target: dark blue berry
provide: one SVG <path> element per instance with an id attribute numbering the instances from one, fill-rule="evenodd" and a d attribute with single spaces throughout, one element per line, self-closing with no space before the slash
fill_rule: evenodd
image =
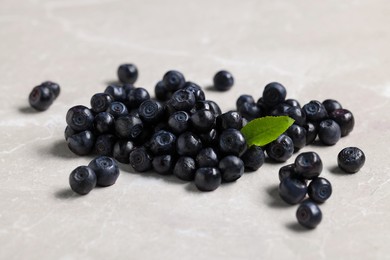
<path id="1" fill-rule="evenodd" d="M 221 173 L 222 179 L 223 181 L 228 182 L 236 181 L 238 179 L 243 175 L 244 171 L 244 162 L 239 158 L 236 156 L 230 155 L 223 158 L 219 161 L 219 163 L 218 167 Z"/>
<path id="2" fill-rule="evenodd" d="M 241 157 L 241 159 L 243 162 L 246 170 L 253 171 L 255 171 L 259 169 L 264 163 L 265 157 L 263 149 L 259 146 L 253 145 L 249 147 Z"/>
<path id="3" fill-rule="evenodd" d="M 164 130 L 160 130 L 153 135 L 149 143 L 148 147 L 151 152 L 155 155 L 168 154 L 173 154 L 176 144 L 176 136 L 170 132 Z"/>
<path id="4" fill-rule="evenodd" d="M 186 181 L 191 181 L 193 180 L 195 176 L 196 166 L 195 160 L 193 158 L 185 156 L 181 156 L 177 161 L 175 165 L 173 170 L 173 174 L 180 179 Z"/>
<path id="5" fill-rule="evenodd" d="M 91 110 L 84 106 L 80 105 L 73 107 L 69 109 L 66 115 L 66 121 L 68 125 L 69 126 L 73 129 L 77 131 L 82 131 L 91 129 L 94 119 L 94 117 L 91 111 Z"/>
<path id="6" fill-rule="evenodd" d="M 203 133 L 208 132 L 214 127 L 215 123 L 215 117 L 213 113 L 209 110 L 202 109 L 195 112 L 195 113 L 191 115 L 191 124 L 195 131 L 199 133 Z"/>
<path id="7" fill-rule="evenodd" d="M 279 170 L 278 177 L 279 175 L 279 180 L 282 181 L 286 178 L 297 178 L 297 175 L 295 169 L 295 164 L 289 164 L 280 168 Z"/>
<path id="8" fill-rule="evenodd" d="M 272 159 L 278 162 L 284 162 L 288 160 L 292 155 L 294 151 L 294 145 L 292 140 L 289 136 L 282 134 L 275 140 L 266 146 L 266 151 L 268 156 Z"/>
<path id="9" fill-rule="evenodd" d="M 134 85 L 127 83 L 125 84 L 123 84 L 122 87 L 124 89 L 125 93 L 125 98 L 124 102 L 126 105 L 128 94 L 129 96 L 129 93 L 135 89 Z"/>
<path id="10" fill-rule="evenodd" d="M 167 72 L 164 74 L 162 82 L 167 86 L 168 90 L 173 92 L 177 90 L 182 88 L 185 83 L 185 79 L 183 74 L 180 72 L 175 70 L 171 70 Z"/>
<path id="11" fill-rule="evenodd" d="M 331 195 L 332 193 L 332 186 L 330 182 L 326 179 L 325 178 L 317 177 L 311 181 L 308 187 L 308 194 L 309 196 L 314 202 L 321 203 L 325 202 Z"/>
<path id="12" fill-rule="evenodd" d="M 177 152 L 179 155 L 186 156 L 196 156 L 202 147 L 202 143 L 198 136 L 194 134 L 191 132 L 185 132 L 178 136 L 176 144 Z"/>
<path id="13" fill-rule="evenodd" d="M 135 83 L 138 77 L 138 71 L 137 67 L 133 64 L 122 64 L 118 67 L 117 74 L 118 78 L 122 83 L 126 83 L 133 84 Z"/>
<path id="14" fill-rule="evenodd" d="M 128 115 L 128 111 L 127 108 L 124 103 L 120 102 L 114 101 L 109 106 L 107 110 L 107 112 L 114 116 L 115 119 L 120 117 L 123 116 Z"/>
<path id="15" fill-rule="evenodd" d="M 115 121 L 115 132 L 118 137 L 121 138 L 129 139 L 134 140 L 138 138 L 142 133 L 144 129 L 144 127 L 143 123 L 141 119 L 135 116 L 129 116 L 124 116 L 120 117 L 116 120 Z"/>
<path id="16" fill-rule="evenodd" d="M 122 86 L 118 85 L 110 85 L 108 86 L 107 86 L 104 92 L 104 93 L 108 94 L 112 97 L 113 101 L 123 102 L 126 98 L 126 92 L 124 88 Z"/>
<path id="17" fill-rule="evenodd" d="M 74 153 L 78 155 L 85 155 L 90 154 L 94 146 L 95 140 L 95 138 L 91 131 L 87 130 L 85 131 L 80 132 L 68 137 L 66 141 L 70 150 Z"/>
<path id="18" fill-rule="evenodd" d="M 65 140 L 67 140 L 69 136 L 71 136 L 77 133 L 77 132 L 70 127 L 68 126 L 66 126 L 64 133 Z"/>
<path id="19" fill-rule="evenodd" d="M 245 151 L 247 146 L 246 141 L 244 137 L 240 131 L 236 129 L 227 129 L 222 132 L 219 138 L 219 143 L 218 141 L 220 151 L 224 154 L 227 155 L 232 155 L 241 156 Z"/>
<path id="20" fill-rule="evenodd" d="M 155 92 L 155 96 L 157 100 L 162 101 L 166 101 L 170 99 L 172 95 L 172 92 L 168 90 L 167 86 L 162 82 L 164 81 L 159 81 L 156 85 L 154 90 Z"/>
<path id="21" fill-rule="evenodd" d="M 221 173 L 220 173 L 219 169 L 210 167 L 206 167 L 204 168 L 198 168 L 195 173 L 195 177 L 194 181 L 197 188 L 202 191 L 212 191 L 218 188 L 220 185 L 222 181 Z"/>
<path id="22" fill-rule="evenodd" d="M 319 155 L 315 152 L 306 152 L 299 154 L 296 158 L 294 164 L 295 164 L 295 168 L 296 174 L 302 178 L 307 179 L 313 179 L 319 176 L 322 171 L 323 167 L 322 161 Z"/>
<path id="23" fill-rule="evenodd" d="M 205 99 L 205 94 L 201 88 L 200 86 L 193 82 L 188 81 L 184 83 L 183 89 L 190 92 L 194 94 L 196 101 L 204 101 Z"/>
<path id="24" fill-rule="evenodd" d="M 187 130 L 189 126 L 190 122 L 190 117 L 188 113 L 184 111 L 178 111 L 169 116 L 168 123 L 168 124 L 170 128 L 175 134 L 179 134 Z"/>
<path id="25" fill-rule="evenodd" d="M 314 142 L 317 136 L 318 130 L 318 125 L 311 122 L 307 122 L 302 126 L 305 128 L 306 132 L 306 145 L 310 144 Z"/>
<path id="26" fill-rule="evenodd" d="M 285 115 L 291 117 L 295 121 L 294 123 L 300 126 L 304 125 L 306 121 L 306 116 L 301 109 L 302 108 L 292 106 L 284 102 L 277 105 L 268 113 L 273 116 L 280 116 Z"/>
<path id="27" fill-rule="evenodd" d="M 337 101 L 332 99 L 327 99 L 322 102 L 322 103 L 327 111 L 328 114 L 332 113 L 334 110 L 338 109 L 342 109 L 342 105 Z"/>
<path id="28" fill-rule="evenodd" d="M 149 170 L 152 169 L 152 156 L 148 153 L 144 147 L 139 147 L 131 151 L 129 159 L 130 160 L 130 164 L 136 172 L 144 172 Z"/>
<path id="29" fill-rule="evenodd" d="M 174 158 L 173 156 L 169 154 L 167 154 L 163 155 L 155 156 L 152 161 L 153 169 L 158 173 L 162 175 L 165 175 L 172 174 L 174 165 Z"/>
<path id="30" fill-rule="evenodd" d="M 255 100 L 254 100 L 253 96 L 245 94 L 244 94 L 240 96 L 239 97 L 236 101 L 236 106 L 237 110 L 239 110 L 241 106 L 247 103 L 250 104 L 255 104 Z"/>
<path id="31" fill-rule="evenodd" d="M 322 121 L 319 125 L 318 132 L 318 136 L 321 142 L 326 145 L 333 145 L 337 143 L 341 137 L 341 131 L 339 126 L 334 120 L 330 119 L 327 119 Z"/>
<path id="32" fill-rule="evenodd" d="M 303 181 L 299 179 L 291 177 L 286 177 L 280 182 L 279 187 L 279 194 L 282 199 L 289 204 L 297 204 L 301 202 L 305 197 L 307 192 L 307 187 L 306 182 Z"/>
<path id="33" fill-rule="evenodd" d="M 213 148 L 209 147 L 208 147 L 200 150 L 196 156 L 196 164 L 198 168 L 203 167 L 214 167 L 218 166 L 218 157 L 216 153 Z"/>
<path id="34" fill-rule="evenodd" d="M 97 179 L 97 185 L 105 187 L 110 186 L 114 184 L 118 178 L 120 173 L 119 168 L 116 162 L 112 158 L 105 156 L 98 156 L 91 161 L 88 166 L 89 167 L 95 172 Z"/>
<path id="35" fill-rule="evenodd" d="M 293 107 L 301 108 L 301 106 L 299 102 L 295 99 L 286 99 L 284 102 L 284 103 L 289 105 Z"/>
<path id="36" fill-rule="evenodd" d="M 61 89 L 60 90 L 60 85 L 54 82 L 50 81 L 44 81 L 46 82 L 42 82 L 41 85 L 44 86 L 48 87 L 52 92 L 54 95 L 54 99 L 55 99 L 59 96 Z"/>
<path id="37" fill-rule="evenodd" d="M 97 93 L 93 95 L 90 101 L 91 107 L 92 110 L 96 113 L 98 113 L 106 111 L 113 100 L 111 96 L 112 95 L 110 95 L 106 93 Z"/>
<path id="38" fill-rule="evenodd" d="M 359 171 L 363 166 L 365 162 L 365 155 L 362 150 L 356 147 L 347 147 L 340 151 L 338 155 L 338 164 L 339 168 L 348 173 L 355 173 Z"/>
<path id="39" fill-rule="evenodd" d="M 313 100 L 308 103 L 304 105 L 302 109 L 306 116 L 306 119 L 312 122 L 319 122 L 327 118 L 328 116 L 328 114 L 323 104 L 320 102 L 316 100 Z"/>
<path id="40" fill-rule="evenodd" d="M 216 118 L 216 125 L 218 130 L 221 131 L 231 128 L 238 129 L 238 130 L 241 129 L 242 125 L 242 118 L 241 114 L 235 111 L 229 111 L 220 115 Z"/>
<path id="41" fill-rule="evenodd" d="M 203 133 L 199 133 L 199 138 L 200 138 L 203 145 L 206 146 L 214 146 L 214 148 L 217 144 L 219 136 L 218 135 L 218 131 L 214 128 L 213 127 L 210 131 Z"/>
<path id="42" fill-rule="evenodd" d="M 126 102 L 125 102 L 128 108 L 129 106 L 129 109 L 138 108 L 141 104 L 143 102 L 150 99 L 150 97 L 149 93 L 146 89 L 142 88 L 135 88 L 127 94 Z"/>
<path id="43" fill-rule="evenodd" d="M 109 133 L 113 133 L 115 128 L 115 121 L 114 116 L 109 113 L 105 112 L 100 112 L 95 116 L 93 124 L 94 128 L 95 131 L 99 134 Z"/>
<path id="44" fill-rule="evenodd" d="M 80 166 L 78 167 L 72 171 L 69 177 L 69 183 L 72 190 L 77 193 L 81 195 L 85 195 L 89 193 L 96 185 L 97 181 L 97 178 L 95 173 L 90 167 L 84 166 Z"/>
<path id="45" fill-rule="evenodd" d="M 113 148 L 115 144 L 117 138 L 114 135 L 110 134 L 102 134 L 104 135 L 99 135 L 96 139 L 95 143 L 94 148 L 95 153 L 99 155 L 112 156 Z"/>
<path id="46" fill-rule="evenodd" d="M 213 80 L 214 86 L 217 90 L 222 91 L 226 91 L 230 89 L 234 84 L 234 80 L 233 75 L 229 72 L 224 70 L 220 70 L 222 71 L 217 72 L 214 77 Z"/>
<path id="47" fill-rule="evenodd" d="M 170 100 L 170 105 L 177 111 L 190 111 L 195 105 L 196 100 L 194 95 L 193 92 L 184 89 L 180 89 L 173 93 L 173 94 Z"/>
<path id="48" fill-rule="evenodd" d="M 115 144 L 113 148 L 113 155 L 114 159 L 121 163 L 128 164 L 130 163 L 129 157 L 132 150 L 136 148 L 135 147 L 132 141 L 128 140 L 118 140 Z"/>
<path id="49" fill-rule="evenodd" d="M 138 109 L 138 112 L 139 116 L 143 122 L 150 125 L 151 124 L 156 124 L 161 120 L 163 119 L 164 112 L 164 108 L 161 104 L 160 102 L 153 100 L 149 99 L 142 102 Z"/>
<path id="50" fill-rule="evenodd" d="M 263 101 L 267 106 L 271 107 L 283 102 L 285 100 L 287 93 L 285 88 L 282 84 L 275 82 L 274 82 L 267 84 L 265 87 L 262 95 Z"/>
<path id="51" fill-rule="evenodd" d="M 262 116 L 262 112 L 256 103 L 245 103 L 238 107 L 238 111 L 242 116 L 248 120 L 252 120 Z"/>
<path id="52" fill-rule="evenodd" d="M 306 130 L 305 128 L 295 124 L 294 124 L 290 126 L 286 132 L 286 133 L 291 139 L 293 141 L 294 147 L 296 151 L 302 148 L 306 145 Z"/>
<path id="53" fill-rule="evenodd" d="M 308 200 L 300 204 L 300 205 L 297 210 L 296 215 L 298 222 L 303 226 L 307 228 L 312 229 L 314 228 L 321 222 L 322 218 L 322 213 L 320 209 L 317 204 L 312 201 Z"/>
<path id="54" fill-rule="evenodd" d="M 353 130 L 354 126 L 355 123 L 353 114 L 348 110 L 346 109 L 337 109 L 330 113 L 329 117 L 333 120 L 339 125 L 341 132 L 341 136 L 343 137 L 347 135 Z"/>
<path id="55" fill-rule="evenodd" d="M 34 87 L 29 95 L 29 102 L 30 106 L 39 111 L 43 111 L 48 109 L 55 99 L 55 96 L 53 92 L 48 86 L 43 85 L 39 85 L 39 86 Z"/>

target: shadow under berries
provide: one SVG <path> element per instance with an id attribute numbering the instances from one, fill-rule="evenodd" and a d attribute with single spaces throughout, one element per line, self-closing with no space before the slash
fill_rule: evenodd
<path id="1" fill-rule="evenodd" d="M 74 192 L 73 192 L 71 188 L 64 188 L 55 192 L 54 195 L 55 198 L 64 200 L 67 199 L 74 199 L 78 197 L 80 197 L 80 195 L 79 195 Z"/>
<path id="2" fill-rule="evenodd" d="M 270 207 L 275 208 L 287 208 L 292 206 L 283 201 L 279 195 L 279 190 L 278 185 L 272 185 L 266 189 L 267 195 L 268 193 L 270 200 L 266 202 Z"/>
<path id="3" fill-rule="evenodd" d="M 75 154 L 69 149 L 65 140 L 63 139 L 61 139 L 56 141 L 51 144 L 50 145 L 47 150 L 48 153 L 57 157 L 65 158 L 66 159 L 70 159 L 79 158 L 79 156 Z"/>
<path id="4" fill-rule="evenodd" d="M 41 111 L 36 110 L 30 106 L 23 106 L 25 107 L 20 107 L 19 106 L 18 111 L 24 114 L 36 114 L 40 112 Z"/>
<path id="5" fill-rule="evenodd" d="M 300 233 L 307 232 L 313 229 L 309 229 L 304 227 L 297 222 L 290 222 L 286 224 L 286 227 L 290 230 L 294 232 Z"/>

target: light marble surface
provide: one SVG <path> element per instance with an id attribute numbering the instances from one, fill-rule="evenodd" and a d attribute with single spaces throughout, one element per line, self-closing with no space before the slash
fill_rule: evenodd
<path id="1" fill-rule="evenodd" d="M 0 204 L 0 259 L 390 259 L 390 170 L 389 166 L 390 116 L 390 2 L 385 0 L 321 1 L 186 1 L 64 0 L 0 0 L 0 144 L 1 175 Z M 209 85 L 215 72 L 220 69 L 229 69 L 236 77 L 236 86 L 226 94 L 206 90 L 207 97 L 218 102 L 224 111 L 234 108 L 236 98 L 244 92 L 259 97 L 265 84 L 271 81 L 279 81 L 288 88 L 288 96 L 304 103 L 314 99 L 336 98 L 355 114 L 356 129 L 333 147 L 309 146 L 302 151 L 317 150 L 324 162 L 323 176 L 332 181 L 334 192 L 331 199 L 322 205 L 323 221 L 316 230 L 306 231 L 297 226 L 295 218 L 296 206 L 286 206 L 279 200 L 276 192 L 279 164 L 266 164 L 256 172 L 244 175 L 236 184 L 224 185 L 212 193 L 198 193 L 193 185 L 153 174 L 137 174 L 127 167 L 123 167 L 117 183 L 113 187 L 96 189 L 86 196 L 76 196 L 69 190 L 68 175 L 76 166 L 88 164 L 90 157 L 77 157 L 66 148 L 63 136 L 66 110 L 76 104 L 88 105 L 90 96 L 103 90 L 108 82 L 116 79 L 116 67 L 123 62 L 134 62 L 141 72 L 137 85 L 152 91 L 155 84 L 168 69 L 179 69 L 189 79 L 205 86 Z M 49 110 L 42 113 L 35 113 L 28 109 L 27 97 L 32 87 L 45 80 L 54 80 L 62 85 L 62 93 Z M 344 175 L 335 170 L 337 153 L 345 146 L 359 146 L 365 151 L 367 158 L 365 167 L 356 175 Z"/>

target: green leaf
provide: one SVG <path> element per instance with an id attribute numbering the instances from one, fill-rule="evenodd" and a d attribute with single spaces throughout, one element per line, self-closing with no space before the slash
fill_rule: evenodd
<path id="1" fill-rule="evenodd" d="M 250 146 L 255 145 L 259 146 L 263 146 L 275 140 L 291 126 L 294 122 L 294 120 L 288 116 L 267 116 L 252 120 L 241 129 L 241 132 L 244 136 L 249 147 Z"/>

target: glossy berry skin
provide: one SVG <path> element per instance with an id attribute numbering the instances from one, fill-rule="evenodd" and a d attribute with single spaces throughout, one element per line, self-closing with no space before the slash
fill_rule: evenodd
<path id="1" fill-rule="evenodd" d="M 137 67 L 133 64 L 122 64 L 118 67 L 117 71 L 117 75 L 119 80 L 123 83 L 134 84 L 136 81 L 138 77 L 138 71 Z"/>
<path id="2" fill-rule="evenodd" d="M 228 129 L 223 131 L 220 135 L 218 144 L 221 152 L 226 155 L 235 155 L 239 157 L 240 156 L 244 153 L 247 147 L 246 141 L 244 137 L 240 131 L 236 129 Z"/>
<path id="3" fill-rule="evenodd" d="M 216 89 L 220 91 L 226 91 L 230 89 L 234 84 L 234 80 L 233 76 L 230 72 L 223 70 L 222 70 L 218 72 L 214 75 L 213 82 L 215 89 Z"/>
<path id="4" fill-rule="evenodd" d="M 222 114 L 220 107 L 219 108 L 218 104 L 211 100 L 203 100 L 205 101 L 200 101 L 196 102 L 195 106 L 196 110 L 201 110 L 203 109 L 211 111 L 214 115 L 216 117 L 221 114 Z"/>
<path id="5" fill-rule="evenodd" d="M 262 116 L 262 112 L 256 103 L 245 103 L 238 107 L 238 111 L 242 116 L 242 117 L 247 119 L 248 120 L 252 120 Z"/>
<path id="6" fill-rule="evenodd" d="M 246 170 L 253 171 L 255 171 L 259 169 L 264 163 L 265 159 L 265 155 L 263 150 L 261 147 L 254 145 L 250 146 L 241 157 L 241 159 L 243 162 Z"/>
<path id="7" fill-rule="evenodd" d="M 170 115 L 169 119 L 168 120 L 168 124 L 173 133 L 178 134 L 179 134 L 187 130 L 190 124 L 190 117 L 188 113 L 184 111 L 177 111 Z"/>
<path id="8" fill-rule="evenodd" d="M 150 99 L 150 95 L 148 91 L 144 88 L 135 88 L 127 94 L 126 100 L 125 102 L 127 106 L 129 109 L 138 108 L 141 104 L 143 102 Z"/>
<path id="9" fill-rule="evenodd" d="M 96 113 L 104 112 L 108 109 L 109 105 L 113 102 L 113 98 L 109 94 L 105 93 L 97 93 L 93 95 L 90 101 L 92 111 L 93 111 Z"/>
<path id="10" fill-rule="evenodd" d="M 286 104 L 292 107 L 302 108 L 301 107 L 301 106 L 298 100 L 294 99 L 287 99 L 283 102 Z"/>
<path id="11" fill-rule="evenodd" d="M 219 161 L 219 163 L 218 167 L 221 173 L 222 179 L 225 182 L 231 182 L 235 181 L 241 177 L 243 175 L 244 171 L 244 163 L 239 157 L 231 155 L 230 155 L 223 158 Z"/>
<path id="12" fill-rule="evenodd" d="M 311 181 L 308 187 L 308 194 L 311 200 L 318 203 L 322 203 L 324 202 L 331 196 L 332 192 L 332 186 L 330 182 L 326 179 L 325 178 L 317 177 Z"/>
<path id="13" fill-rule="evenodd" d="M 138 109 L 138 112 L 139 116 L 144 123 L 149 125 L 153 124 L 157 124 L 162 118 L 164 114 L 164 108 L 161 104 L 160 102 L 153 100 L 149 99 L 142 102 Z"/>
<path id="14" fill-rule="evenodd" d="M 279 170 L 278 177 L 279 175 L 279 180 L 282 181 L 287 178 L 297 178 L 297 175 L 295 169 L 295 164 L 289 164 L 280 168 Z"/>
<path id="15" fill-rule="evenodd" d="M 124 103 L 120 102 L 114 101 L 109 106 L 107 110 L 107 112 L 114 116 L 115 119 L 119 118 L 119 117 L 128 115 L 128 111 L 127 108 Z"/>
<path id="16" fill-rule="evenodd" d="M 60 86 L 60 85 L 54 82 L 50 81 L 46 81 L 41 83 L 41 86 L 45 86 L 49 88 L 54 95 L 54 99 L 56 99 L 59 95 L 61 91 Z"/>
<path id="17" fill-rule="evenodd" d="M 305 128 L 295 124 L 294 124 L 290 126 L 286 132 L 286 134 L 290 137 L 293 142 L 295 150 L 296 151 L 302 148 L 306 145 L 306 130 Z"/>
<path id="18" fill-rule="evenodd" d="M 105 90 L 104 92 L 112 97 L 113 101 L 122 102 L 126 99 L 126 92 L 124 88 L 122 86 L 118 85 L 108 85 Z"/>
<path id="19" fill-rule="evenodd" d="M 176 150 L 179 155 L 184 156 L 196 156 L 199 151 L 200 151 L 202 147 L 202 143 L 198 136 L 194 134 L 191 132 L 185 132 L 178 136 L 176 144 Z"/>
<path id="20" fill-rule="evenodd" d="M 327 99 L 322 102 L 322 104 L 323 104 L 325 108 L 328 113 L 329 114 L 333 112 L 333 111 L 338 109 L 342 109 L 342 105 L 337 101 L 333 99 Z"/>
<path id="21" fill-rule="evenodd" d="M 218 166 L 218 157 L 216 153 L 213 148 L 209 147 L 208 147 L 200 150 L 196 156 L 196 164 L 198 168 L 203 167 L 214 167 Z"/>
<path id="22" fill-rule="evenodd" d="M 203 133 L 199 133 L 198 135 L 201 141 L 204 146 L 213 146 L 217 145 L 217 142 L 219 138 L 218 131 L 214 128 L 212 128 L 212 129 L 208 131 Z"/>
<path id="23" fill-rule="evenodd" d="M 303 226 L 309 229 L 313 229 L 321 222 L 322 218 L 322 213 L 320 209 L 316 203 L 312 201 L 308 200 L 300 204 L 300 205 L 297 210 L 296 215 L 298 222 Z"/>
<path id="24" fill-rule="evenodd" d="M 135 147 L 132 141 L 123 139 L 125 140 L 119 140 L 114 144 L 113 151 L 113 155 L 114 159 L 121 163 L 128 164 L 130 163 L 129 157 L 132 150 L 136 148 Z"/>
<path id="25" fill-rule="evenodd" d="M 327 118 L 328 116 L 328 114 L 323 104 L 320 102 L 316 100 L 313 100 L 303 106 L 302 109 L 305 114 L 306 114 L 306 118 L 308 121 L 315 122 L 319 122 Z"/>
<path id="26" fill-rule="evenodd" d="M 166 101 L 170 99 L 172 95 L 172 92 L 168 90 L 167 86 L 162 82 L 164 81 L 159 81 L 155 86 L 154 90 L 156 99 L 159 101 Z"/>
<path id="27" fill-rule="evenodd" d="M 235 111 L 230 111 L 219 115 L 216 119 L 216 125 L 218 130 L 221 131 L 231 128 L 238 129 L 238 130 L 241 129 L 242 125 L 242 118 L 241 114 Z"/>
<path id="28" fill-rule="evenodd" d="M 115 120 L 113 116 L 109 113 L 105 112 L 101 112 L 96 115 L 93 122 L 94 130 L 99 134 L 109 133 L 113 133 L 115 128 Z"/>
<path id="29" fill-rule="evenodd" d="M 174 70 L 170 70 L 164 74 L 162 81 L 167 86 L 168 90 L 173 92 L 177 90 L 182 88 L 185 83 L 185 79 L 183 74 L 181 72 Z"/>
<path id="30" fill-rule="evenodd" d="M 306 145 L 310 144 L 314 142 L 317 136 L 318 130 L 318 125 L 311 122 L 307 122 L 302 126 L 305 128 L 306 132 Z"/>
<path id="31" fill-rule="evenodd" d="M 185 156 L 181 156 L 177 161 L 175 165 L 173 170 L 173 174 L 180 179 L 186 181 L 191 181 L 194 179 L 195 175 L 196 167 L 196 163 L 194 159 L 190 157 Z"/>
<path id="32" fill-rule="evenodd" d="M 69 136 L 71 136 L 77 133 L 77 132 L 70 127 L 68 126 L 66 126 L 64 133 L 65 140 L 67 140 Z"/>
<path id="33" fill-rule="evenodd" d="M 299 154 L 296 158 L 294 163 L 295 165 L 295 170 L 298 177 L 305 179 L 313 179 L 319 176 L 322 171 L 323 167 L 323 164 L 321 159 L 319 155 L 315 152 L 306 152 Z"/>
<path id="34" fill-rule="evenodd" d="M 169 154 L 173 154 L 176 144 L 176 136 L 170 132 L 164 130 L 160 130 L 154 134 L 150 140 L 148 147 L 151 152 L 155 155 Z"/>
<path id="35" fill-rule="evenodd" d="M 69 109 L 66 115 L 66 121 L 68 125 L 69 126 L 76 131 L 82 131 L 91 129 L 94 119 L 94 117 L 91 111 L 91 110 L 86 107 L 81 105 L 77 105 Z"/>
<path id="36" fill-rule="evenodd" d="M 116 120 L 115 121 L 115 132 L 118 137 L 121 138 L 134 140 L 138 138 L 142 133 L 144 129 L 144 125 L 141 119 L 135 116 L 129 116 L 124 116 L 120 117 Z"/>
<path id="37" fill-rule="evenodd" d="M 219 169 L 210 167 L 207 167 L 203 168 L 198 168 L 195 173 L 195 177 L 194 181 L 197 188 L 201 191 L 212 191 L 218 188 L 220 185 L 222 181 L 222 177 Z"/>
<path id="38" fill-rule="evenodd" d="M 94 147 L 94 152 L 99 155 L 112 156 L 113 148 L 117 139 L 114 135 L 110 134 L 105 134 L 97 136 Z"/>
<path id="39" fill-rule="evenodd" d="M 29 95 L 29 102 L 30 106 L 39 111 L 43 111 L 48 109 L 51 105 L 55 99 L 55 95 L 54 94 L 48 86 L 39 85 L 39 86 L 34 87 Z"/>
<path id="40" fill-rule="evenodd" d="M 78 167 L 72 171 L 69 177 L 69 183 L 72 190 L 77 193 L 81 195 L 85 195 L 89 193 L 96 186 L 97 182 L 97 178 L 95 173 L 90 167 L 84 166 L 80 166 Z"/>
<path id="41" fill-rule="evenodd" d="M 147 151 L 144 147 L 139 147 L 132 150 L 129 157 L 130 164 L 136 172 L 144 172 L 149 170 L 152 169 L 152 157 Z"/>
<path id="42" fill-rule="evenodd" d="M 338 164 L 339 168 L 348 173 L 355 173 L 359 171 L 363 166 L 365 162 L 365 155 L 362 150 L 356 147 L 347 147 L 345 148 L 339 152 L 338 157 Z"/>
<path id="43" fill-rule="evenodd" d="M 307 186 L 305 182 L 299 179 L 290 177 L 286 177 L 280 182 L 279 187 L 279 194 L 282 199 L 289 204 L 293 205 L 296 204 L 300 203 L 305 197 L 307 192 Z"/>
<path id="44" fill-rule="evenodd" d="M 85 155 L 90 154 L 94 146 L 95 140 L 95 138 L 91 131 L 87 130 L 85 131 L 80 132 L 68 137 L 66 141 L 67 141 L 68 148 L 74 153 L 81 156 L 81 155 Z"/>
<path id="45" fill-rule="evenodd" d="M 180 89 L 173 93 L 172 98 L 171 96 L 170 102 L 171 106 L 177 111 L 190 111 L 195 105 L 196 99 L 194 94 L 190 91 L 184 89 Z"/>
<path id="46" fill-rule="evenodd" d="M 164 155 L 155 156 L 152 161 L 153 169 L 158 173 L 162 175 L 168 175 L 173 173 L 174 162 L 174 158 L 172 155 L 168 154 L 164 154 Z"/>
<path id="47" fill-rule="evenodd" d="M 263 101 L 268 107 L 271 107 L 283 102 L 285 100 L 287 93 L 286 89 L 282 84 L 275 82 L 271 82 L 265 86 L 264 90 L 262 95 Z"/>
<path id="48" fill-rule="evenodd" d="M 288 135 L 282 134 L 275 140 L 266 146 L 266 151 L 268 156 L 275 161 L 280 162 L 284 162 L 288 160 L 292 155 L 294 151 L 294 144 L 292 140 Z"/>
<path id="49" fill-rule="evenodd" d="M 330 119 L 327 119 L 322 121 L 319 125 L 318 132 L 318 136 L 321 142 L 326 145 L 333 145 L 337 143 L 341 137 L 341 131 L 339 126 L 335 121 Z"/>
<path id="50" fill-rule="evenodd" d="M 353 114 L 348 110 L 346 109 L 337 109 L 330 113 L 329 118 L 335 121 L 340 127 L 341 132 L 341 136 L 343 137 L 347 135 L 353 130 L 355 122 Z"/>
<path id="51" fill-rule="evenodd" d="M 195 131 L 199 133 L 204 133 L 209 131 L 214 127 L 215 123 L 215 117 L 213 113 L 209 110 L 201 109 L 192 114 L 190 120 L 191 120 L 191 124 Z"/>
<path id="52" fill-rule="evenodd" d="M 239 109 L 242 105 L 243 105 L 247 103 L 250 104 L 255 104 L 255 101 L 252 95 L 242 94 L 244 95 L 239 96 L 239 97 L 236 101 L 236 107 L 238 111 Z"/>
<path id="53" fill-rule="evenodd" d="M 89 167 L 95 172 L 97 179 L 97 185 L 103 187 L 110 186 L 114 184 L 118 178 L 120 173 L 119 168 L 116 162 L 111 157 L 103 156 L 98 156 L 91 161 L 88 166 Z"/>
<path id="54" fill-rule="evenodd" d="M 195 83 L 193 82 L 188 81 L 184 83 L 183 89 L 190 92 L 194 94 L 196 101 L 204 101 L 205 99 L 205 94 L 201 87 Z"/>

